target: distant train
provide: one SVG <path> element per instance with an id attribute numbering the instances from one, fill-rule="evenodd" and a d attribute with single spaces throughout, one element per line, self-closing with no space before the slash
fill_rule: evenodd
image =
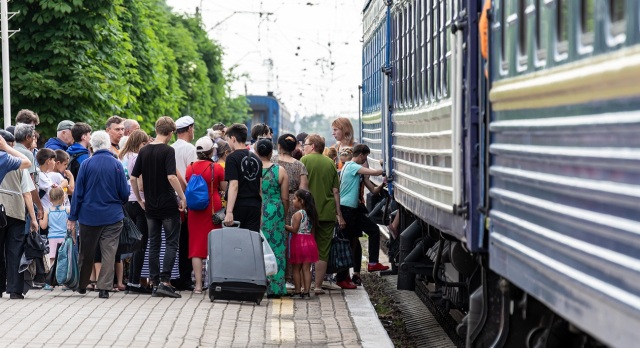
<path id="1" fill-rule="evenodd" d="M 291 119 L 291 115 L 285 106 L 274 96 L 272 92 L 268 92 L 268 95 L 262 96 L 251 95 L 247 96 L 251 110 L 251 117 L 246 124 L 250 131 L 253 125 L 263 123 L 269 125 L 273 130 L 273 139 L 277 139 L 281 134 L 290 133 L 294 133 L 294 123 Z"/>
<path id="2" fill-rule="evenodd" d="M 401 235 L 390 241 L 390 255 L 398 273 L 398 288 L 414 290 L 416 282 L 428 283 L 442 307 L 460 310 L 466 317 L 459 321 L 458 332 L 470 347 L 634 347 L 640 343 L 640 1 L 634 0 L 493 0 L 482 17 L 484 0 L 367 0 L 363 9 L 364 39 L 362 65 L 363 114 L 361 119 L 362 141 L 372 149 L 369 166 L 380 168 L 379 159 L 383 159 L 388 192 L 398 206 Z"/>

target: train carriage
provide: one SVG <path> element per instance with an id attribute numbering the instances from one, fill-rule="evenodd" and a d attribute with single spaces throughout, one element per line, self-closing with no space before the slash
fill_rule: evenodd
<path id="1" fill-rule="evenodd" d="M 491 158 L 489 195 L 491 200 L 489 261 L 492 269 L 575 326 L 611 346 L 634 347 L 640 339 L 640 237 L 640 143 L 636 137 L 640 132 L 640 49 L 638 31 L 639 2 L 619 0 L 599 1 L 513 1 L 495 2 L 490 60 L 492 85 L 490 93 L 491 113 L 489 154 Z"/>
<path id="2" fill-rule="evenodd" d="M 294 133 L 294 125 L 289 112 L 283 103 L 270 92 L 266 96 L 262 95 L 251 95 L 247 96 L 249 103 L 251 116 L 247 123 L 247 127 L 251 130 L 252 126 L 257 124 L 264 123 L 270 126 L 273 131 L 273 139 L 277 139 L 281 134 L 290 133 Z"/>
<path id="3" fill-rule="evenodd" d="M 636 329 L 640 323 L 640 143 L 636 134 L 640 134 L 640 4 L 633 0 L 514 0 L 492 1 L 488 13 L 488 55 L 481 57 L 478 24 L 484 0 L 369 0 L 364 6 L 362 141 L 372 149 L 370 167 L 383 166 L 389 185 L 389 194 L 397 202 L 402 234 L 390 242 L 390 254 L 400 289 L 413 289 L 416 281 L 427 284 L 443 306 L 460 310 L 465 316 L 457 329 L 470 347 L 501 346 L 633 346 L 640 336 Z"/>

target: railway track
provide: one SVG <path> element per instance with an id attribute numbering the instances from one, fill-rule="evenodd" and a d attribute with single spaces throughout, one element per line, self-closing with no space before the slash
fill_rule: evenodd
<path id="1" fill-rule="evenodd" d="M 394 299 L 411 340 L 419 347 L 441 348 L 458 347 L 465 347 L 465 340 L 457 335 L 456 328 L 462 314 L 456 311 L 447 311 L 436 304 L 432 298 L 433 290 L 429 285 L 421 281 L 416 281 L 416 291 L 397 290 L 397 275 L 382 275 L 385 282 L 384 290 L 387 295 Z M 386 226 L 380 226 L 381 236 L 381 259 L 387 257 L 386 241 L 390 238 Z"/>

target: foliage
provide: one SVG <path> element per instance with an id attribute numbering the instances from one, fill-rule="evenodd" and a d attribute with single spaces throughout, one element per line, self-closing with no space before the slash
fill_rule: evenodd
<path id="1" fill-rule="evenodd" d="M 25 0 L 10 3 L 10 10 L 20 12 L 10 22 L 11 28 L 20 28 L 20 32 L 13 36 L 10 43 L 12 110 L 31 109 L 40 114 L 41 124 L 38 129 L 47 136 L 53 136 L 58 122 L 64 119 L 87 122 L 97 129 L 103 128 L 107 118 L 114 114 L 137 119 L 144 130 L 151 131 L 158 116 L 168 115 L 174 118 L 187 114 L 192 115 L 204 129 L 215 122 L 244 121 L 247 117 L 247 103 L 244 97 L 231 98 L 228 89 L 234 74 L 223 69 L 222 62 L 223 51 L 219 45 L 209 39 L 198 16 L 180 16 L 173 13 L 163 0 Z"/>

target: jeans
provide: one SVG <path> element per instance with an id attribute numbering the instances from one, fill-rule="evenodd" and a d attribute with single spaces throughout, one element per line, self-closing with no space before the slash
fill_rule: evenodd
<path id="1" fill-rule="evenodd" d="M 20 261 L 24 251 L 25 235 L 25 221 L 20 220 L 7 216 L 7 226 L 0 229 L 0 291 L 0 295 L 3 292 L 21 294 L 23 293 L 23 275 L 18 272 Z"/>
<path id="2" fill-rule="evenodd" d="M 98 247 L 101 251 L 102 259 L 102 266 L 97 281 L 97 288 L 100 290 L 113 290 L 115 271 L 115 259 L 123 224 L 122 220 L 110 225 L 96 226 L 91 226 L 80 224 L 80 234 L 82 239 L 82 243 L 79 252 L 80 279 L 79 288 L 84 290 L 89 285 L 91 273 L 93 269 L 96 250 Z"/>
<path id="3" fill-rule="evenodd" d="M 367 217 L 367 210 L 363 205 L 356 208 L 347 207 L 341 205 L 341 211 L 346 222 L 347 226 L 344 231 L 351 241 L 351 245 L 354 258 L 354 272 L 359 272 L 361 266 L 362 250 L 358 240 L 364 231 L 368 236 L 369 258 L 370 264 L 379 262 L 380 242 L 380 234 L 379 227 Z M 336 274 L 337 281 L 341 281 L 349 279 L 349 270 Z"/>
<path id="4" fill-rule="evenodd" d="M 151 281 L 157 286 L 161 282 L 170 282 L 171 276 L 171 272 L 175 262 L 176 256 L 179 246 L 179 239 L 181 225 L 180 218 L 180 214 L 177 212 L 171 216 L 161 219 L 151 218 L 147 217 L 150 244 L 149 248 L 149 268 Z M 160 270 L 160 263 L 159 259 L 161 244 L 161 235 L 163 226 L 166 240 L 165 243 L 166 247 L 164 256 L 162 272 Z"/>
<path id="5" fill-rule="evenodd" d="M 144 261 L 144 257 L 147 245 L 149 234 L 147 221 L 145 213 L 137 201 L 128 201 L 125 206 L 127 212 L 134 223 L 135 223 L 142 235 L 142 245 L 141 249 L 133 253 L 131 260 L 129 280 L 129 283 L 134 284 L 140 284 L 140 276 Z"/>

